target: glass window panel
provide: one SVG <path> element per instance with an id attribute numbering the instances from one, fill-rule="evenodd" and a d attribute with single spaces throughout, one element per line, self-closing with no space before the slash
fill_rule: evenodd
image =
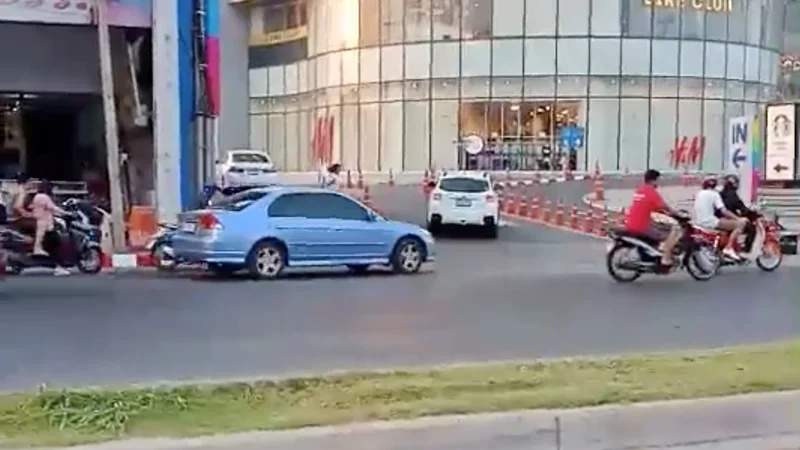
<path id="1" fill-rule="evenodd" d="M 283 165 L 286 159 L 285 120 L 284 114 L 273 114 L 268 116 L 268 124 L 267 131 L 268 135 L 267 142 L 267 149 L 275 165 L 277 170 L 284 170 Z"/>
<path id="2" fill-rule="evenodd" d="M 589 44 L 587 39 L 578 39 L 562 38 L 557 40 L 557 47 L 558 55 L 568 55 L 568 57 L 558 57 L 558 75 L 586 75 L 588 72 L 588 58 Z"/>
<path id="3" fill-rule="evenodd" d="M 493 98 L 504 97 L 521 98 L 523 87 L 522 79 L 518 76 L 513 77 L 493 77 L 492 82 L 492 92 L 491 94 Z"/>
<path id="4" fill-rule="evenodd" d="M 405 103 L 404 118 L 404 162 L 403 169 L 406 171 L 421 170 L 425 170 L 429 168 L 430 143 L 429 104 L 427 101 L 421 102 L 410 101 Z"/>
<path id="5" fill-rule="evenodd" d="M 642 171 L 648 168 L 648 133 L 650 112 L 649 111 L 649 101 L 645 99 L 621 99 L 620 104 L 620 158 L 622 170 L 637 171 Z"/>
<path id="6" fill-rule="evenodd" d="M 680 35 L 680 23 L 681 9 L 665 7 L 653 7 L 653 37 L 658 38 L 678 38 Z"/>
<path id="7" fill-rule="evenodd" d="M 558 17 L 558 36 L 585 36 L 589 35 L 589 12 L 591 0 L 570 0 L 569 3 L 563 2 L 560 3 Z"/>
<path id="8" fill-rule="evenodd" d="M 620 36 L 620 19 L 622 12 L 622 2 L 627 0 L 592 0 L 591 19 L 591 35 L 596 36 Z"/>
<path id="9" fill-rule="evenodd" d="M 620 79 L 616 76 L 596 76 L 594 75 L 589 78 L 590 87 L 589 85 L 589 95 L 593 97 L 616 97 L 620 95 Z"/>
<path id="10" fill-rule="evenodd" d="M 461 96 L 464 98 L 484 98 L 489 97 L 491 82 L 490 77 L 477 77 L 473 78 L 461 78 Z"/>
<path id="11" fill-rule="evenodd" d="M 358 6 L 359 16 L 359 46 L 370 46 L 379 44 L 380 26 L 381 15 L 379 11 L 380 7 L 380 0 L 360 0 L 360 5 Z M 348 3 L 341 4 L 339 13 L 342 15 L 352 14 L 352 11 L 345 7 Z M 341 29 L 341 33 L 348 33 L 346 29 Z M 338 27 L 343 28 L 342 23 Z"/>
<path id="12" fill-rule="evenodd" d="M 270 67 L 268 71 L 268 82 L 269 96 L 277 96 L 284 95 L 285 91 L 284 80 L 284 66 L 276 66 L 274 67 Z"/>
<path id="13" fill-rule="evenodd" d="M 340 161 L 344 168 L 354 170 L 358 168 L 359 160 L 359 134 L 358 130 L 359 114 L 359 105 L 342 105 L 342 116 L 340 128 L 341 130 L 341 146 Z"/>
<path id="14" fill-rule="evenodd" d="M 558 0 L 526 0 L 525 19 L 525 36 L 539 36 L 552 37 L 556 35 L 556 26 L 557 6 Z"/>
<path id="15" fill-rule="evenodd" d="M 381 42 L 385 44 L 393 44 L 403 42 L 403 12 L 404 0 L 380 0 L 381 4 Z"/>
<path id="16" fill-rule="evenodd" d="M 448 42 L 442 43 L 438 42 L 433 44 L 433 57 L 432 66 L 433 72 L 432 76 L 437 77 L 450 78 L 459 76 L 459 54 L 460 50 L 458 42 Z"/>
<path id="17" fill-rule="evenodd" d="M 556 91 L 557 97 L 585 97 L 587 94 L 587 76 L 559 76 L 556 80 Z"/>
<path id="18" fill-rule="evenodd" d="M 649 167 L 660 170 L 671 169 L 675 169 L 671 162 L 672 150 L 675 144 L 676 137 L 677 99 L 652 99 L 650 111 L 651 118 L 650 145 L 650 156 Z"/>
<path id="19" fill-rule="evenodd" d="M 345 85 L 358 84 L 359 80 L 359 62 L 358 60 L 360 51 L 355 49 L 353 50 L 346 50 L 341 53 L 342 79 L 342 84 Z"/>
<path id="20" fill-rule="evenodd" d="M 744 86 L 742 82 L 738 81 L 728 81 L 726 85 L 726 91 L 725 95 L 726 99 L 741 100 L 743 99 L 744 92 Z"/>
<path id="21" fill-rule="evenodd" d="M 680 36 L 684 39 L 696 39 L 703 40 L 705 37 L 705 10 L 700 8 L 688 7 L 684 7 L 681 13 Z"/>
<path id="22" fill-rule="evenodd" d="M 703 98 L 704 88 L 704 82 L 702 78 L 691 78 L 685 77 L 679 79 L 679 91 L 678 96 L 684 98 Z"/>
<path id="23" fill-rule="evenodd" d="M 591 65 L 590 70 L 592 75 L 618 75 L 620 71 L 620 40 L 607 38 L 593 38 L 590 43 L 591 47 Z"/>
<path id="24" fill-rule="evenodd" d="M 759 100 L 759 96 L 761 91 L 761 87 L 757 84 L 753 83 L 746 83 L 744 90 L 744 97 L 746 101 L 756 102 Z"/>
<path id="25" fill-rule="evenodd" d="M 554 76 L 542 76 L 538 77 L 525 77 L 524 81 L 523 94 L 524 98 L 554 98 L 555 94 L 555 87 L 556 81 Z"/>
<path id="26" fill-rule="evenodd" d="M 404 98 L 414 100 L 421 100 L 429 98 L 430 80 L 414 80 L 406 81 L 405 84 Z"/>
<path id="27" fill-rule="evenodd" d="M 726 14 L 715 13 L 711 13 L 705 14 L 705 31 L 707 40 L 726 41 L 727 39 L 727 22 L 728 18 Z"/>
<path id="28" fill-rule="evenodd" d="M 725 78 L 726 59 L 725 44 L 712 42 L 705 42 L 705 76 L 708 78 Z"/>
<path id="29" fill-rule="evenodd" d="M 396 100 L 402 100 L 404 95 L 404 82 L 387 82 L 382 84 L 381 89 L 381 97 L 383 100 L 387 100 L 391 101 Z"/>
<path id="30" fill-rule="evenodd" d="M 322 56 L 327 60 L 325 64 L 327 68 L 327 75 L 326 86 L 337 86 L 341 85 L 342 77 L 342 67 L 341 52 L 335 52 Z"/>
<path id="31" fill-rule="evenodd" d="M 458 40 L 460 35 L 459 25 L 460 27 L 460 0 L 434 0 L 432 9 L 433 35 L 433 40 Z"/>
<path id="32" fill-rule="evenodd" d="M 767 32 L 762 34 L 766 35 L 767 40 L 764 44 L 765 47 L 778 51 L 781 49 L 783 40 L 784 18 L 787 12 L 786 5 L 788 4 L 782 0 L 769 0 L 770 5 L 768 9 L 769 13 L 769 21 L 766 28 Z M 797 8 L 797 5 L 792 2 L 793 4 L 792 8 Z M 766 29 L 763 25 L 761 29 Z"/>
<path id="33" fill-rule="evenodd" d="M 266 97 L 269 95 L 268 90 L 268 72 L 267 68 L 259 68 L 255 69 L 249 69 L 249 97 Z"/>
<path id="34" fill-rule="evenodd" d="M 652 67 L 652 76 L 664 76 L 673 77 L 678 75 L 678 63 L 679 59 L 678 55 L 679 41 L 671 40 L 653 40 L 652 45 L 652 52 L 653 56 Z"/>
<path id="35" fill-rule="evenodd" d="M 641 0 L 622 0 L 622 35 L 628 37 L 650 37 L 652 33 L 653 21 L 654 20 L 652 7 L 645 5 L 645 2 Z"/>
<path id="36" fill-rule="evenodd" d="M 682 142 L 685 137 L 687 143 L 690 147 L 695 146 L 700 152 L 700 157 L 697 162 L 693 164 L 690 160 L 686 164 L 681 165 L 680 169 L 697 170 L 699 163 L 705 152 L 705 139 L 702 128 L 703 121 L 702 100 L 686 99 L 680 99 L 678 102 L 678 111 L 677 115 L 678 127 L 677 136 Z"/>
<path id="37" fill-rule="evenodd" d="M 520 39 L 505 39 L 503 40 L 496 40 L 492 41 L 492 76 L 520 76 L 523 72 L 523 41 Z"/>
<path id="38" fill-rule="evenodd" d="M 743 43 L 746 39 L 746 33 L 747 19 L 745 11 L 747 0 L 742 0 L 740 1 L 731 1 L 730 3 L 733 7 L 732 11 L 726 12 L 710 12 L 707 14 L 727 14 L 728 18 L 728 36 L 727 40 L 730 42 Z"/>
<path id="39" fill-rule="evenodd" d="M 458 153 L 456 144 L 458 139 L 459 121 L 459 102 L 456 100 L 437 100 L 432 102 L 432 118 L 431 153 L 433 167 L 440 168 L 450 168 L 454 169 L 458 167 L 457 155 Z"/>
<path id="40" fill-rule="evenodd" d="M 327 76 L 328 68 L 327 66 L 328 60 L 325 55 L 321 55 L 315 58 L 315 79 L 317 88 L 322 88 L 327 87 Z"/>
<path id="41" fill-rule="evenodd" d="M 714 99 L 714 98 L 721 99 L 725 99 L 725 91 L 726 83 L 721 80 L 708 80 L 708 78 L 705 82 L 704 93 L 704 97 Z"/>
<path id="42" fill-rule="evenodd" d="M 443 99 L 451 99 L 458 98 L 460 94 L 460 79 L 456 78 L 451 78 L 449 79 L 440 79 L 432 80 L 432 89 L 434 98 Z"/>
<path id="43" fill-rule="evenodd" d="M 360 50 L 360 79 L 361 83 L 370 83 L 379 82 L 380 78 L 379 77 L 380 57 L 379 48 L 373 47 L 371 48 L 364 48 Z"/>
<path id="44" fill-rule="evenodd" d="M 282 166 L 284 170 L 291 171 L 298 171 L 299 169 L 297 162 L 300 142 L 299 141 L 299 113 L 295 112 L 286 114 L 286 149 L 284 155 L 284 162 Z"/>
<path id="45" fill-rule="evenodd" d="M 370 104 L 362 104 L 360 111 L 360 169 L 367 171 L 374 171 L 378 170 L 379 148 L 379 103 L 372 103 Z"/>
<path id="46" fill-rule="evenodd" d="M 405 42 L 424 41 L 430 41 L 431 35 L 431 0 L 405 0 L 405 9 L 404 22 Z"/>
<path id="47" fill-rule="evenodd" d="M 685 77 L 697 77 L 702 78 L 704 70 L 703 58 L 704 52 L 704 43 L 700 41 L 684 40 L 680 42 L 680 76 Z"/>
<path id="48" fill-rule="evenodd" d="M 588 112 L 589 116 L 586 139 L 587 145 L 587 160 L 592 168 L 599 164 L 601 170 L 617 170 L 618 152 L 618 141 L 619 123 L 618 119 L 619 109 L 619 99 L 590 99 Z"/>
<path id="49" fill-rule="evenodd" d="M 633 76 L 639 75 L 644 76 L 649 76 L 650 72 L 650 50 L 651 41 L 647 39 L 622 39 L 622 53 L 621 57 L 622 65 L 622 72 L 624 75 Z"/>
<path id="50" fill-rule="evenodd" d="M 390 81 L 398 81 L 403 79 L 403 46 L 401 45 L 381 46 L 381 76 L 383 80 Z"/>
<path id="51" fill-rule="evenodd" d="M 405 45 L 405 72 L 404 77 L 407 79 L 422 79 L 430 77 L 431 48 L 429 43 L 423 44 L 411 44 Z"/>
<path id="52" fill-rule="evenodd" d="M 359 96 L 359 102 L 363 103 L 367 103 L 379 101 L 380 91 L 380 84 L 376 83 L 370 83 L 358 86 Z"/>
<path id="53" fill-rule="evenodd" d="M 754 47 L 745 47 L 745 70 L 744 79 L 748 81 L 759 81 L 760 63 L 761 50 Z"/>
<path id="54" fill-rule="evenodd" d="M 757 46 L 760 45 L 760 39 L 762 31 L 761 28 L 761 20 L 762 10 L 766 5 L 761 1 L 750 0 L 746 2 L 747 14 L 746 43 Z M 797 16 L 789 16 L 793 18 Z"/>
<path id="55" fill-rule="evenodd" d="M 298 83 L 300 92 L 306 92 L 312 89 L 308 77 L 308 68 L 309 64 L 307 60 L 298 62 Z"/>
<path id="56" fill-rule="evenodd" d="M 404 138 L 404 125 L 403 102 L 388 102 L 380 105 L 381 109 L 381 132 L 380 153 L 381 169 L 385 171 L 391 170 L 396 174 L 403 170 L 404 152 L 404 148 L 403 144 Z"/>
<path id="57" fill-rule="evenodd" d="M 674 77 L 659 77 L 657 78 L 653 78 L 651 85 L 652 96 L 655 97 L 674 98 L 678 96 L 679 79 Z"/>
<path id="58" fill-rule="evenodd" d="M 297 166 L 299 171 L 315 170 L 317 168 L 312 164 L 311 151 L 311 111 L 307 110 L 302 110 L 299 115 L 298 131 L 299 141 L 298 145 Z"/>
<path id="59" fill-rule="evenodd" d="M 776 84 L 777 80 L 772 77 L 778 74 L 778 59 L 774 53 L 766 50 L 761 50 L 761 58 L 759 68 L 759 78 L 762 83 L 772 84 Z"/>
<path id="60" fill-rule="evenodd" d="M 484 39 L 492 37 L 492 20 L 493 0 L 469 0 L 461 3 L 461 23 L 462 33 L 461 35 L 463 39 Z M 503 3 L 510 0 L 499 0 Z"/>
<path id="61" fill-rule="evenodd" d="M 497 7 L 493 8 L 493 26 L 494 36 L 523 36 L 523 20 L 524 16 L 525 0 L 499 0 Z"/>
<path id="62" fill-rule="evenodd" d="M 631 77 L 623 76 L 620 82 L 620 92 L 622 96 L 633 97 L 650 97 L 650 77 Z"/>
<path id="63" fill-rule="evenodd" d="M 249 147 L 256 150 L 267 150 L 268 148 L 267 116 L 262 114 L 251 114 L 249 117 L 250 122 L 249 131 Z"/>
<path id="64" fill-rule="evenodd" d="M 556 39 L 527 39 L 524 43 L 524 73 L 527 75 L 551 75 L 556 73 Z"/>
<path id="65" fill-rule="evenodd" d="M 490 74 L 490 65 L 491 53 L 490 41 L 485 40 L 477 41 L 463 42 L 461 47 L 462 65 L 462 76 L 466 77 L 475 76 L 486 76 Z"/>
<path id="66" fill-rule="evenodd" d="M 726 78 L 736 80 L 742 80 L 744 77 L 744 47 L 737 44 L 727 44 L 727 61 Z"/>

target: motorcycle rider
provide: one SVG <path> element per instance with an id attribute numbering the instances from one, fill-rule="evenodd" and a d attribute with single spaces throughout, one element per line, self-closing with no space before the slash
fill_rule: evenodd
<path id="1" fill-rule="evenodd" d="M 732 174 L 728 174 L 724 179 L 723 187 L 720 194 L 726 209 L 739 216 L 748 219 L 747 223 L 744 230 L 745 236 L 745 242 L 743 250 L 745 253 L 749 252 L 755 239 L 756 233 L 756 227 L 751 221 L 758 215 L 743 202 L 738 193 L 739 181 L 739 176 Z"/>
<path id="2" fill-rule="evenodd" d="M 723 254 L 734 260 L 740 259 L 735 247 L 735 243 L 743 231 L 747 221 L 746 219 L 739 217 L 726 208 L 719 191 L 717 189 L 717 179 L 714 177 L 707 177 L 702 182 L 702 189 L 695 195 L 694 204 L 694 222 L 699 226 L 703 228 L 714 230 L 730 231 L 730 236 L 726 246 L 723 250 Z"/>
<path id="3" fill-rule="evenodd" d="M 328 167 L 323 180 L 323 187 L 334 189 L 337 189 L 340 183 L 340 175 L 342 167 L 340 163 L 334 163 Z"/>
<path id="4" fill-rule="evenodd" d="M 625 218 L 625 228 L 628 232 L 656 242 L 660 242 L 661 264 L 668 267 L 673 265 L 673 250 L 682 237 L 682 229 L 675 223 L 671 224 L 669 231 L 665 237 L 663 226 L 654 224 L 652 218 L 652 213 L 665 213 L 672 216 L 681 215 L 678 211 L 666 204 L 657 190 L 658 180 L 661 172 L 651 169 L 644 174 L 644 183 L 635 191 L 632 201 Z"/>

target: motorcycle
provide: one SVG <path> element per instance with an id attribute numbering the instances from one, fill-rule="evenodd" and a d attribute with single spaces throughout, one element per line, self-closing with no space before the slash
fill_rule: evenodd
<path id="1" fill-rule="evenodd" d="M 80 272 L 88 274 L 97 274 L 102 268 L 101 246 L 92 238 L 97 232 L 94 227 L 83 223 L 80 216 L 72 212 L 64 216 L 55 218 L 55 230 L 59 236 L 59 245 L 56 250 L 59 254 L 63 263 L 66 267 L 77 267 Z M 0 243 L 7 256 L 5 272 L 9 274 L 20 274 L 25 268 L 38 267 L 53 267 L 54 263 L 50 257 L 44 257 L 32 254 L 34 238 L 9 227 L 4 227 L 0 232 Z"/>
<path id="2" fill-rule="evenodd" d="M 648 273 L 660 275 L 668 275 L 684 267 L 691 277 L 698 281 L 707 281 L 714 277 L 717 272 L 715 262 L 715 251 L 713 247 L 704 241 L 690 222 L 690 215 L 682 210 L 680 215 L 671 216 L 676 220 L 683 230 L 683 236 L 674 250 L 673 265 L 665 266 L 660 263 L 662 254 L 658 249 L 659 242 L 628 232 L 623 229 L 613 229 L 608 231 L 612 241 L 607 248 L 606 264 L 609 275 L 617 282 L 628 283 L 635 281 L 643 275 Z"/>
<path id="3" fill-rule="evenodd" d="M 781 266 L 783 259 L 783 255 L 781 247 L 781 236 L 779 226 L 774 222 L 766 220 L 760 213 L 754 211 L 747 215 L 750 222 L 755 228 L 755 236 L 750 251 L 746 253 L 741 252 L 744 246 L 745 235 L 740 236 L 734 246 L 741 258 L 735 259 L 724 254 L 723 250 L 729 243 L 729 233 L 716 230 L 697 230 L 705 244 L 713 246 L 716 252 L 716 261 L 718 269 L 724 266 L 745 266 L 754 263 L 763 271 L 770 272 L 777 270 Z"/>
<path id="4" fill-rule="evenodd" d="M 174 224 L 160 223 L 158 231 L 150 239 L 146 245 L 146 249 L 150 252 L 152 259 L 157 270 L 166 271 L 170 271 L 176 268 L 181 262 L 175 258 L 174 252 L 172 246 L 172 237 L 179 227 Z"/>

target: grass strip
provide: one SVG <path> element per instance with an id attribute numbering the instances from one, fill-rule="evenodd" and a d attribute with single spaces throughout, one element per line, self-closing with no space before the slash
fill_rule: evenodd
<path id="1" fill-rule="evenodd" d="M 272 430 L 373 420 L 386 420 L 447 414 L 491 412 L 541 408 L 567 408 L 608 404 L 718 396 L 758 392 L 800 389 L 800 340 L 766 346 L 737 348 L 702 354 L 637 356 L 589 360 L 574 360 L 520 364 L 492 364 L 419 371 L 364 372 L 260 382 L 144 389 L 47 391 L 0 396 L 0 446 L 68 445 L 129 437 L 186 436 L 254 430 Z"/>

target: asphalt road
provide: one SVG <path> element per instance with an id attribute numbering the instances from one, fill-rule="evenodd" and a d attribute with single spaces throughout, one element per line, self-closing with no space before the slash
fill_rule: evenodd
<path id="1" fill-rule="evenodd" d="M 614 285 L 603 271 L 603 242 L 556 231 L 522 225 L 501 230 L 500 240 L 442 239 L 438 244 L 439 259 L 434 272 L 411 277 L 315 275 L 270 282 L 129 276 L 57 279 L 49 277 L 10 277 L 0 284 L 0 390 L 28 389 L 41 383 L 75 385 L 284 375 L 351 368 L 365 368 L 690 348 L 766 341 L 800 334 L 799 272 L 789 267 L 772 275 L 751 270 L 729 271 L 708 283 L 691 282 L 686 276 L 643 279 L 635 285 Z M 385 188 L 373 191 L 377 203 L 392 216 L 420 222 L 424 219 L 424 203 L 415 188 Z"/>

